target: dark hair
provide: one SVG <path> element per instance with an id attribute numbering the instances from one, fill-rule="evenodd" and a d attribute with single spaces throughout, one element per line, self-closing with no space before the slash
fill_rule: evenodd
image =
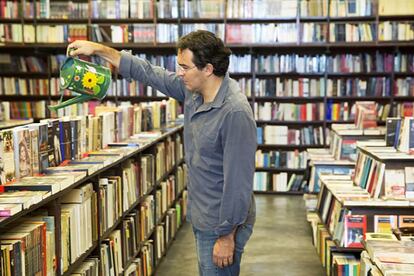
<path id="1" fill-rule="evenodd" d="M 190 33 L 180 38 L 177 44 L 177 49 L 181 50 L 190 49 L 193 53 L 193 62 L 199 70 L 200 69 L 204 68 L 208 63 L 212 64 L 214 69 L 213 73 L 217 76 L 224 76 L 228 70 L 229 62 L 229 56 L 231 55 L 231 51 L 229 48 L 225 47 L 223 41 L 217 37 L 211 32 L 203 30 L 199 30 Z"/>

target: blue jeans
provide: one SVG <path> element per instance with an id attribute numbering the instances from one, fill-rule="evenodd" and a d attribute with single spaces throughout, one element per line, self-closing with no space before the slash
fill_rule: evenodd
<path id="1" fill-rule="evenodd" d="M 199 276 L 238 276 L 240 272 L 240 265 L 243 252 L 244 248 L 252 233 L 253 225 L 245 224 L 239 226 L 236 232 L 235 239 L 235 250 L 233 260 L 233 264 L 229 266 L 222 268 L 216 266 L 213 262 L 213 250 L 215 243 L 219 236 L 214 233 L 214 231 L 201 231 L 193 227 L 193 231 L 195 236 L 196 247 L 198 260 L 199 272 Z"/>

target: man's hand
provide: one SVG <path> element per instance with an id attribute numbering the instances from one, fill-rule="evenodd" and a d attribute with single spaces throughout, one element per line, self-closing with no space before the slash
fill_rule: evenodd
<path id="1" fill-rule="evenodd" d="M 233 260 L 235 245 L 234 237 L 235 235 L 235 230 L 227 236 L 223 236 L 217 239 L 213 249 L 213 261 L 215 265 L 221 268 L 228 266 L 233 264 Z"/>
<path id="2" fill-rule="evenodd" d="M 77 40 L 68 45 L 68 55 L 73 56 L 82 55 L 86 55 L 88 56 L 96 54 L 95 52 L 99 51 L 99 48 L 103 47 L 102 45 L 94 42 L 83 40 Z"/>
<path id="3" fill-rule="evenodd" d="M 68 45 L 67 52 L 69 56 L 86 55 L 88 56 L 93 55 L 97 55 L 103 58 L 109 62 L 117 68 L 119 67 L 121 56 L 120 52 L 115 49 L 105 46 L 101 44 L 89 41 L 81 40 L 77 40 Z"/>

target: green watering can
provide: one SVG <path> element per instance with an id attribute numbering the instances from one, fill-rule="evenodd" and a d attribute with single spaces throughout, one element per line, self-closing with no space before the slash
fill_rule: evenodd
<path id="1" fill-rule="evenodd" d="M 58 105 L 48 106 L 49 110 L 55 111 L 73 104 L 80 103 L 93 99 L 97 99 L 101 100 L 105 97 L 111 82 L 111 72 L 109 68 L 82 60 L 77 58 L 67 57 L 60 69 L 60 83 L 61 97 Z M 68 100 L 62 102 L 63 95 L 65 89 L 81 94 Z"/>

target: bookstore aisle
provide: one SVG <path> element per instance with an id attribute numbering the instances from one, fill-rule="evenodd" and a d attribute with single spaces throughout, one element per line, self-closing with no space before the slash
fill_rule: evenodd
<path id="1" fill-rule="evenodd" d="M 245 249 L 240 276 L 251 276 L 255 275 L 268 276 L 320 276 L 325 274 L 311 241 L 311 230 L 305 218 L 306 214 L 302 196 L 280 195 L 256 195 L 257 219 L 253 234 Z M 176 239 L 157 271 L 156 276 L 191 276 L 198 275 L 195 247 L 191 226 L 187 222 L 177 234 Z"/>

